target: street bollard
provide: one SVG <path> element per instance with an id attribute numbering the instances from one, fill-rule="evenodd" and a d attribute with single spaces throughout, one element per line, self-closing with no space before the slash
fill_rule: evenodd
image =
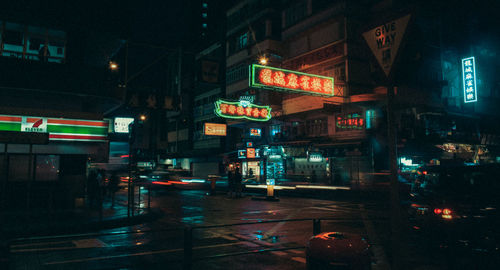
<path id="1" fill-rule="evenodd" d="M 317 235 L 321 233 L 321 220 L 319 219 L 313 219 L 313 235 Z"/>
<path id="2" fill-rule="evenodd" d="M 188 226 L 184 228 L 184 255 L 183 266 L 183 270 L 190 270 L 192 267 L 192 251 L 193 245 L 192 240 L 193 242 L 193 237 L 192 232 L 193 232 L 192 228 Z"/>

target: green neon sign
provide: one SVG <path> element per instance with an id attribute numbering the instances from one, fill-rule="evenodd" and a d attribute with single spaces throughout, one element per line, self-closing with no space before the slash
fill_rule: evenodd
<path id="1" fill-rule="evenodd" d="M 256 105 L 244 100 L 238 101 L 228 101 L 220 99 L 215 102 L 215 114 L 220 117 L 234 119 L 245 119 L 255 121 L 267 121 L 271 119 L 271 107 L 265 106 Z"/>
<path id="2" fill-rule="evenodd" d="M 255 64 L 250 65 L 249 80 L 249 86 L 253 88 L 267 89 L 272 90 L 298 92 L 304 94 L 320 96 L 327 96 L 329 97 L 334 96 L 334 80 L 332 77 L 328 77 L 277 68 Z"/>

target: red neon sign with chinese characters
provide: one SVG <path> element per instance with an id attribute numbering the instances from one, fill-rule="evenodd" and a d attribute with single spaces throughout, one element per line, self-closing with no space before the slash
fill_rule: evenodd
<path id="1" fill-rule="evenodd" d="M 253 104 L 247 101 L 238 101 L 234 102 L 222 100 L 218 100 L 215 104 L 215 111 L 216 115 L 226 118 L 239 119 L 246 119 L 256 121 L 267 121 L 271 119 L 271 108 L 268 106 L 262 106 Z"/>
<path id="2" fill-rule="evenodd" d="M 348 130 L 359 129 L 363 129 L 365 124 L 364 118 L 362 118 L 361 114 L 355 113 L 351 113 L 353 114 L 341 115 L 337 116 L 336 119 L 336 130 L 339 131 Z"/>
<path id="3" fill-rule="evenodd" d="M 334 82 L 333 78 L 294 71 L 259 65 L 254 64 L 250 66 L 250 87 L 259 88 L 265 88 L 282 91 L 291 91 L 314 95 L 334 96 Z"/>

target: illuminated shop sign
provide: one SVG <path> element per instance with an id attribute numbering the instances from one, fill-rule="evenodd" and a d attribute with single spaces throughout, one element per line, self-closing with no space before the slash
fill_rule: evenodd
<path id="1" fill-rule="evenodd" d="M 259 137 L 261 137 L 261 132 L 262 132 L 260 128 L 250 128 L 250 136 Z"/>
<path id="2" fill-rule="evenodd" d="M 476 76 L 475 71 L 475 61 L 474 57 L 470 57 L 468 58 L 462 59 L 463 83 L 464 91 L 464 102 L 466 103 L 473 102 L 477 102 Z"/>
<path id="3" fill-rule="evenodd" d="M 45 133 L 49 133 L 49 141 L 106 141 L 108 133 L 108 121 L 54 118 L 50 118 L 29 116 L 0 115 L 0 131 L 7 131 L 30 132 Z"/>
<path id="4" fill-rule="evenodd" d="M 310 153 L 308 159 L 309 162 L 319 162 L 323 161 L 323 157 L 321 153 Z"/>
<path id="5" fill-rule="evenodd" d="M 255 148 L 247 148 L 246 151 L 247 158 L 255 158 L 256 156 L 256 152 Z"/>
<path id="6" fill-rule="evenodd" d="M 254 64 L 250 66 L 250 76 L 249 81 L 250 87 L 275 90 L 299 92 L 304 94 L 328 96 L 334 96 L 334 80 L 332 77 L 328 77 L 310 74 L 260 65 Z"/>
<path id="7" fill-rule="evenodd" d="M 117 133 L 129 133 L 129 126 L 133 121 L 134 123 L 134 118 L 121 117 L 118 117 L 114 118 L 114 132 Z"/>
<path id="8" fill-rule="evenodd" d="M 337 131 L 350 130 L 357 129 L 359 130 L 364 128 L 364 119 L 361 114 L 357 113 L 351 113 L 353 114 L 339 115 L 336 118 L 336 129 Z"/>
<path id="9" fill-rule="evenodd" d="M 222 136 L 226 136 L 227 132 L 227 128 L 226 124 L 212 123 L 205 123 L 204 126 L 204 133 L 205 135 Z"/>
<path id="10" fill-rule="evenodd" d="M 271 119 L 271 108 L 268 106 L 262 106 L 253 104 L 247 101 L 226 101 L 221 99 L 215 102 L 215 111 L 216 115 L 224 118 L 241 119 L 246 119 L 254 121 L 267 121 Z"/>
<path id="11" fill-rule="evenodd" d="M 246 144 L 247 148 L 252 148 L 253 146 L 253 142 L 247 142 Z"/>

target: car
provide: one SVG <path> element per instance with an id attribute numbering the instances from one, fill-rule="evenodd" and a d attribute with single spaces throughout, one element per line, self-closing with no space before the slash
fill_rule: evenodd
<path id="1" fill-rule="evenodd" d="M 469 166 L 465 165 L 455 166 L 431 166 L 419 168 L 419 175 L 412 187 L 408 212 L 411 224 L 414 229 L 423 233 L 429 243 L 429 247 L 440 252 L 444 251 L 456 258 L 460 258 L 460 254 L 492 258 L 496 260 L 500 257 L 500 201 L 499 197 L 500 187 L 500 165 L 496 164 Z"/>

